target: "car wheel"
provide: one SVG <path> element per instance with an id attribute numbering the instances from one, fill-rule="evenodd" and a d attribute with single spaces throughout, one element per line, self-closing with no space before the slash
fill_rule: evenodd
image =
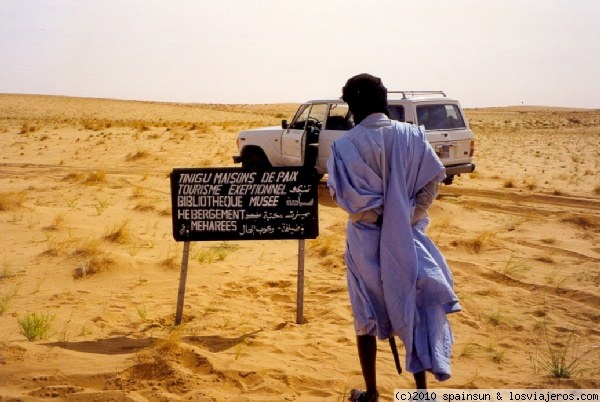
<path id="1" fill-rule="evenodd" d="M 270 163 L 262 151 L 253 149 L 245 152 L 242 161 L 242 168 L 249 170 L 263 170 L 271 168 L 271 164 Z"/>
<path id="2" fill-rule="evenodd" d="M 446 185 L 450 185 L 452 184 L 454 179 L 454 175 L 449 175 L 441 182 Z"/>

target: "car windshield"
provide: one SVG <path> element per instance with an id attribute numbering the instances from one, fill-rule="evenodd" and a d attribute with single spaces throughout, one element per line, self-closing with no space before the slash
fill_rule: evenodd
<path id="1" fill-rule="evenodd" d="M 310 105 L 306 104 L 300 106 L 289 127 L 291 129 L 298 129 L 303 130 L 305 127 L 308 116 L 310 109 Z"/>
<path id="2" fill-rule="evenodd" d="M 424 125 L 426 130 L 436 130 L 459 129 L 465 128 L 465 123 L 459 108 L 456 104 L 428 104 L 417 106 L 417 113 L 418 125 Z"/>

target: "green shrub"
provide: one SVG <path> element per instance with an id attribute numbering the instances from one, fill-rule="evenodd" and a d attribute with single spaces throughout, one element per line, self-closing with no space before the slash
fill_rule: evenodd
<path id="1" fill-rule="evenodd" d="M 18 322 L 21 328 L 21 333 L 30 341 L 41 339 L 46 339 L 51 329 L 51 324 L 55 317 L 55 315 L 46 314 L 28 313 L 23 317 L 18 319 Z"/>

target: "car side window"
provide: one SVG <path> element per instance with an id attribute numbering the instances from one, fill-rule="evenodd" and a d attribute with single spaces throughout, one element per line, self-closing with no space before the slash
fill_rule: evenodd
<path id="1" fill-rule="evenodd" d="M 309 125 L 314 125 L 321 128 L 326 116 L 327 108 L 327 104 L 318 103 L 312 105 L 309 115 Z"/>
<path id="2" fill-rule="evenodd" d="M 417 113 L 418 125 L 424 125 L 426 130 L 442 130 L 462 128 L 466 127 L 461 113 L 457 105 L 453 104 L 429 104 L 427 105 L 421 105 L 417 106 Z"/>
<path id="3" fill-rule="evenodd" d="M 349 110 L 348 105 L 344 104 L 331 104 L 330 106 L 325 128 L 328 130 L 341 130 L 345 131 L 348 130 L 354 126 L 353 118 Z"/>
<path id="4" fill-rule="evenodd" d="M 320 127 L 321 126 L 326 114 L 327 104 L 305 104 L 300 107 L 297 112 L 289 126 L 290 129 L 295 129 L 304 130 L 307 125 L 312 125 Z"/>
<path id="5" fill-rule="evenodd" d="M 405 122 L 405 115 L 404 106 L 400 105 L 389 105 L 388 108 L 389 115 L 390 119 L 399 121 L 401 122 Z"/>

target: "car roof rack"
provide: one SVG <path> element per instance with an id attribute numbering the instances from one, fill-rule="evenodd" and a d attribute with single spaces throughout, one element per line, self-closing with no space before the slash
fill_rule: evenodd
<path id="1" fill-rule="evenodd" d="M 446 98 L 446 94 L 442 91 L 387 91 L 389 95 L 390 94 L 402 94 L 403 99 L 407 99 L 409 97 L 422 96 L 441 95 Z"/>

